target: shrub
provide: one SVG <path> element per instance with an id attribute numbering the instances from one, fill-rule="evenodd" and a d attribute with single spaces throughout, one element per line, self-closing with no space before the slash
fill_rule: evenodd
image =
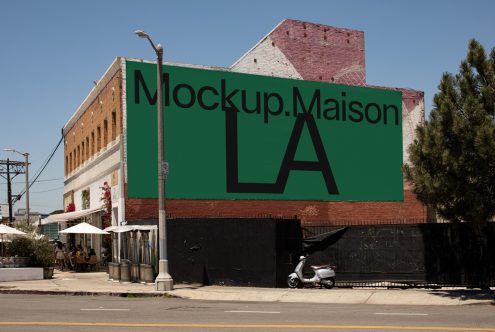
<path id="1" fill-rule="evenodd" d="M 30 258 L 29 266 L 38 267 L 50 267 L 54 265 L 54 248 L 45 237 L 38 239 L 30 237 L 19 237 L 12 240 L 12 242 L 8 243 L 6 247 L 6 254 L 9 256 L 26 257 Z"/>
<path id="2" fill-rule="evenodd" d="M 32 257 L 33 251 L 33 241 L 31 238 L 23 237 L 13 238 L 12 242 L 6 244 L 6 255 L 9 256 L 28 257 Z"/>
<path id="3" fill-rule="evenodd" d="M 33 255 L 32 262 L 33 266 L 38 267 L 50 267 L 54 265 L 55 258 L 54 253 L 54 248 L 45 237 L 40 239 L 33 240 L 32 249 L 33 247 Z"/>

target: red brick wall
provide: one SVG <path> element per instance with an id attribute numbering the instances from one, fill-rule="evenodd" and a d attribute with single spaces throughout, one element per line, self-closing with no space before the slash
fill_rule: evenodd
<path id="1" fill-rule="evenodd" d="M 364 33 L 360 31 L 327 26 L 292 20 L 284 20 L 269 36 L 275 45 L 291 63 L 304 80 L 320 81 L 351 85 L 366 85 L 365 71 Z"/>
<path id="2" fill-rule="evenodd" d="M 158 219 L 158 199 L 148 199 L 128 198 L 128 186 L 127 182 L 124 186 L 125 202 L 125 218 L 128 222 L 130 220 L 147 219 Z"/>
<path id="3" fill-rule="evenodd" d="M 304 201 L 232 200 L 166 200 L 166 207 L 167 215 L 174 217 L 255 217 L 269 216 L 289 218 L 296 216 L 301 219 L 303 224 L 308 225 L 365 223 L 366 222 L 374 223 L 407 222 L 415 223 L 424 221 L 426 217 L 426 208 L 416 200 L 415 195 L 409 190 L 405 190 L 404 202 L 338 202 Z M 126 206 L 126 220 L 147 219 L 158 219 L 158 201 L 154 199 L 128 199 Z"/>
<path id="4" fill-rule="evenodd" d="M 105 86 L 101 88 L 101 92 L 97 95 L 73 126 L 67 129 L 64 138 L 64 176 L 68 176 L 105 147 L 104 140 L 104 120 L 107 124 L 107 145 L 122 133 L 121 94 L 121 74 L 120 69 L 108 82 Z M 112 127 L 112 112 L 115 112 L 116 125 L 115 130 Z M 100 128 L 100 147 L 98 150 L 98 128 Z"/>

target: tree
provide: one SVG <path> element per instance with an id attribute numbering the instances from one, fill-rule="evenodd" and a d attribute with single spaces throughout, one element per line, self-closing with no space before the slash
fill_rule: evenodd
<path id="1" fill-rule="evenodd" d="M 438 215 L 445 219 L 453 221 L 469 221 L 483 224 L 495 215 L 495 47 L 491 52 L 488 58 L 482 45 L 474 39 L 470 41 L 467 57 L 460 65 L 459 73 L 455 76 L 449 73 L 444 73 L 439 86 L 439 91 L 433 98 L 434 107 L 430 115 L 430 119 L 416 129 L 416 138 L 409 148 L 410 156 L 410 165 L 404 165 L 405 177 L 413 183 L 414 190 L 419 200 L 433 208 Z"/>

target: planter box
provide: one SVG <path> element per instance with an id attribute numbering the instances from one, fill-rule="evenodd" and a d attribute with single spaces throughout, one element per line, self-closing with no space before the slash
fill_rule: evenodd
<path id="1" fill-rule="evenodd" d="M 149 283 L 153 283 L 155 282 L 155 278 L 154 273 L 153 266 L 148 264 L 141 264 L 140 267 L 140 281 L 142 282 Z"/>
<path id="2" fill-rule="evenodd" d="M 123 260 L 120 264 L 120 281 L 123 282 L 131 282 L 130 265 L 128 262 Z"/>
<path id="3" fill-rule="evenodd" d="M 43 268 L 0 268 L 0 282 L 13 281 L 39 280 L 43 280 Z"/>
<path id="4" fill-rule="evenodd" d="M 31 259 L 30 257 L 2 257 L 0 260 L 0 267 L 7 268 L 19 268 L 28 267 Z"/>
<path id="5" fill-rule="evenodd" d="M 54 267 L 44 267 L 43 270 L 43 279 L 52 279 L 54 270 Z"/>

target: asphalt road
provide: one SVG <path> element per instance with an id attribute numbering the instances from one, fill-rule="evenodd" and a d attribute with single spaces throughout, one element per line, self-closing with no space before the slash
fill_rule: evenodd
<path id="1" fill-rule="evenodd" d="M 270 303 L 199 301 L 165 298 L 127 298 L 96 296 L 70 296 L 14 295 L 0 294 L 0 331 L 10 332 L 23 331 L 83 331 L 87 332 L 98 331 L 325 331 L 333 330 L 348 331 L 372 330 L 377 331 L 495 331 L 495 305 L 449 306 L 403 306 Z"/>

